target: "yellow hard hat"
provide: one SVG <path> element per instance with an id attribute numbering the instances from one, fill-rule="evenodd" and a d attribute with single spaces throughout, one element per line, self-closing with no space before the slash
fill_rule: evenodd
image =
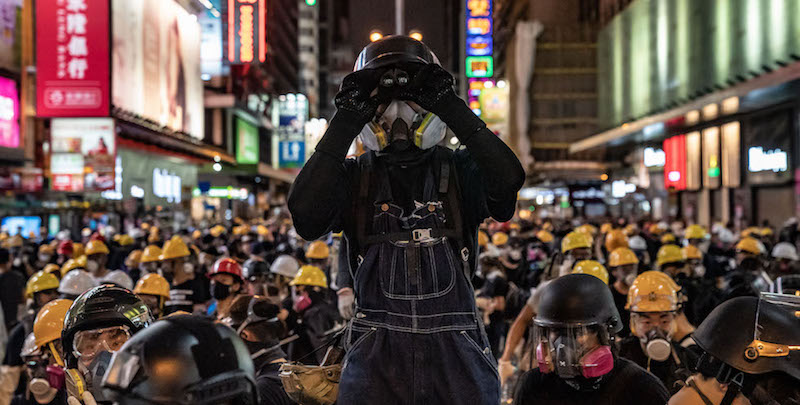
<path id="1" fill-rule="evenodd" d="M 676 242 L 676 238 L 673 234 L 669 233 L 665 233 L 660 239 L 661 243 L 664 244 L 673 244 Z"/>
<path id="2" fill-rule="evenodd" d="M 233 227 L 232 231 L 233 235 L 238 235 L 236 236 L 244 235 L 248 233 L 249 233 L 250 228 L 246 225 L 241 225 Z"/>
<path id="3" fill-rule="evenodd" d="M 674 244 L 666 244 L 659 249 L 657 255 L 657 264 L 659 267 L 669 263 L 682 262 L 683 260 L 683 254 L 680 247 Z"/>
<path id="4" fill-rule="evenodd" d="M 489 241 L 489 237 L 487 233 L 483 231 L 479 231 L 478 234 L 478 242 L 479 246 L 484 247 L 488 245 Z"/>
<path id="5" fill-rule="evenodd" d="M 256 233 L 261 236 L 266 236 L 268 233 L 269 235 L 269 230 L 266 226 L 262 225 L 258 225 L 256 228 Z"/>
<path id="6" fill-rule="evenodd" d="M 600 228 L 600 233 L 605 234 L 609 233 L 613 228 L 613 226 L 611 223 L 607 222 L 605 223 L 603 223 Z"/>
<path id="7" fill-rule="evenodd" d="M 575 231 L 582 232 L 588 234 L 588 235 L 593 236 L 597 233 L 598 229 L 594 226 L 590 224 L 585 224 L 576 228 Z"/>
<path id="8" fill-rule="evenodd" d="M 220 225 L 216 225 L 209 230 L 209 233 L 214 237 L 218 237 L 224 233 L 226 232 L 226 228 Z"/>
<path id="9" fill-rule="evenodd" d="M 108 248 L 102 241 L 96 240 L 92 240 L 87 243 L 85 255 L 102 254 L 109 254 L 110 252 Z"/>
<path id="10" fill-rule="evenodd" d="M 688 226 L 685 232 L 685 239 L 702 239 L 706 238 L 707 234 L 705 228 L 698 224 L 695 224 Z"/>
<path id="11" fill-rule="evenodd" d="M 149 273 L 143 277 L 137 282 L 133 291 L 136 294 L 142 294 L 160 296 L 165 298 L 169 298 L 170 285 L 168 281 L 162 276 L 156 273 Z"/>
<path id="12" fill-rule="evenodd" d="M 65 276 L 68 272 L 77 268 L 83 268 L 81 267 L 76 259 L 68 259 L 62 266 L 60 270 L 61 276 L 61 277 Z"/>
<path id="13" fill-rule="evenodd" d="M 50 273 L 55 275 L 60 278 L 60 267 L 56 264 L 50 263 L 46 265 L 45 265 L 42 271 L 46 273 Z"/>
<path id="14" fill-rule="evenodd" d="M 22 246 L 24 241 L 22 237 L 18 234 L 13 236 L 12 236 L 6 240 L 5 241 L 6 247 L 11 248 L 23 247 Z"/>
<path id="15" fill-rule="evenodd" d="M 162 253 L 162 249 L 156 245 L 148 245 L 143 251 L 141 256 L 140 263 L 145 263 L 159 261 Z"/>
<path id="16" fill-rule="evenodd" d="M 74 301 L 67 299 L 56 299 L 44 305 L 37 314 L 33 326 L 33 332 L 35 339 L 35 343 L 37 347 L 41 347 L 49 343 L 57 340 L 61 338 L 65 318 L 66 314 Z"/>
<path id="17" fill-rule="evenodd" d="M 150 224 L 146 222 L 143 222 L 140 226 L 140 227 L 143 231 L 147 231 L 150 227 Z"/>
<path id="18" fill-rule="evenodd" d="M 191 235 L 192 239 L 197 240 L 195 239 L 200 239 L 202 236 L 202 231 L 198 230 L 194 230 Z"/>
<path id="19" fill-rule="evenodd" d="M 156 243 L 160 240 L 160 236 L 159 233 L 155 232 L 151 232 L 149 236 L 147 238 L 147 243 L 152 244 Z M 152 228 L 150 229 L 154 229 L 156 228 Z"/>
<path id="20" fill-rule="evenodd" d="M 48 244 L 43 244 L 39 246 L 38 251 L 41 254 L 54 254 L 55 252 L 55 248 Z"/>
<path id="21" fill-rule="evenodd" d="M 0 241 L 4 241 L 8 239 L 9 237 L 9 236 L 8 232 L 4 231 L 2 232 L 0 232 Z"/>
<path id="22" fill-rule="evenodd" d="M 627 300 L 626 309 L 632 312 L 667 312 L 679 310 L 678 288 L 676 283 L 665 273 L 658 271 L 646 271 L 638 276 L 634 281 L 629 290 Z M 669 278 L 669 281 L 664 278 Z"/>
<path id="23" fill-rule="evenodd" d="M 692 245 L 688 245 L 682 248 L 683 258 L 686 260 L 702 260 L 703 256 L 702 252 L 696 246 Z"/>
<path id="24" fill-rule="evenodd" d="M 551 222 L 546 222 L 542 225 L 542 229 L 551 232 L 554 230 L 554 227 Z"/>
<path id="25" fill-rule="evenodd" d="M 576 231 L 571 232 L 564 237 L 561 242 L 561 248 L 563 254 L 571 250 L 579 248 L 591 248 L 592 244 L 591 237 L 587 233 L 581 232 L 576 230 Z"/>
<path id="26" fill-rule="evenodd" d="M 73 243 L 73 250 L 72 257 L 75 258 L 85 255 L 85 247 L 83 243 Z"/>
<path id="27" fill-rule="evenodd" d="M 608 263 L 610 267 L 616 267 L 626 265 L 639 263 L 638 257 L 636 255 L 630 248 L 626 247 L 620 247 L 613 250 L 609 255 L 609 261 Z"/>
<path id="28" fill-rule="evenodd" d="M 517 231 L 521 230 L 521 225 L 518 223 L 511 223 L 509 226 L 509 230 L 513 230 Z"/>
<path id="29" fill-rule="evenodd" d="M 328 287 L 326 276 L 322 270 L 315 266 L 310 265 L 306 265 L 301 267 L 295 278 L 289 284 L 293 286 L 297 285 L 316 286 L 324 288 Z"/>
<path id="30" fill-rule="evenodd" d="M 493 234 L 491 238 L 492 242 L 493 245 L 497 246 L 501 246 L 505 245 L 508 241 L 508 239 L 509 239 L 507 234 L 503 232 L 498 232 L 494 234 Z"/>
<path id="31" fill-rule="evenodd" d="M 119 245 L 124 246 L 129 246 L 133 244 L 134 243 L 133 239 L 130 235 L 124 234 L 119 237 L 118 241 Z"/>
<path id="32" fill-rule="evenodd" d="M 541 242 L 546 243 L 551 243 L 554 239 L 553 235 L 549 232 L 543 229 L 536 233 L 536 238 L 540 240 Z"/>
<path id="33" fill-rule="evenodd" d="M 768 237 L 773 235 L 773 231 L 771 228 L 767 227 L 763 227 L 760 231 L 760 235 L 764 237 Z"/>
<path id="34" fill-rule="evenodd" d="M 751 237 L 745 237 L 738 242 L 735 247 L 736 251 L 739 251 L 753 254 L 754 255 L 759 255 L 763 253 L 760 242 L 755 239 Z"/>
<path id="35" fill-rule="evenodd" d="M 741 237 L 744 238 L 749 237 L 760 236 L 761 232 L 760 233 L 760 228 L 752 226 L 745 229 L 741 232 Z"/>
<path id="36" fill-rule="evenodd" d="M 573 268 L 572 271 L 573 274 L 577 273 L 588 274 L 592 275 L 600 279 L 606 284 L 608 284 L 609 278 L 608 272 L 604 266 L 600 263 L 596 261 L 592 260 L 584 260 L 576 263 Z"/>
<path id="37" fill-rule="evenodd" d="M 235 217 L 233 220 L 234 223 L 239 224 L 243 224 L 244 222 L 244 220 L 240 217 Z"/>
<path id="38" fill-rule="evenodd" d="M 629 224 L 624 228 L 623 232 L 626 236 L 630 236 L 636 233 L 637 229 L 637 226 L 634 224 Z"/>
<path id="39" fill-rule="evenodd" d="M 190 252 L 187 246 L 181 238 L 180 236 L 176 235 L 163 244 L 162 254 L 160 256 L 160 260 L 166 260 L 183 257 L 189 256 Z"/>
<path id="40" fill-rule="evenodd" d="M 143 255 L 143 251 L 139 249 L 135 249 L 130 252 L 126 258 L 127 261 L 138 264 L 139 262 L 140 264 Z"/>
<path id="41" fill-rule="evenodd" d="M 665 231 L 665 229 L 660 225 L 656 223 L 650 225 L 648 230 L 650 234 L 659 235 Z"/>
<path id="42" fill-rule="evenodd" d="M 326 259 L 329 257 L 330 251 L 329 247 L 322 241 L 313 241 L 308 247 L 306 251 L 306 257 L 309 259 Z"/>
<path id="43" fill-rule="evenodd" d="M 57 289 L 59 286 L 59 281 L 57 277 L 51 273 L 49 273 L 42 271 L 38 271 L 32 275 L 26 284 L 26 298 L 32 298 L 35 293 L 47 290 Z"/>
<path id="44" fill-rule="evenodd" d="M 624 247 L 628 247 L 628 238 L 622 230 L 617 229 L 613 229 L 606 234 L 605 243 L 605 247 L 608 252 L 611 252 L 618 248 Z"/>

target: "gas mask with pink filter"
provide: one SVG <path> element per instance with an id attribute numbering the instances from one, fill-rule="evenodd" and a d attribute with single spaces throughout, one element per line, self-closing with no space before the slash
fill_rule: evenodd
<path id="1" fill-rule="evenodd" d="M 603 328 L 596 325 L 582 325 L 550 327 L 534 324 L 534 341 L 536 345 L 536 358 L 540 372 L 545 373 L 554 373 L 563 379 L 567 380 L 583 378 L 590 379 L 601 377 L 609 373 L 614 368 L 614 359 L 610 346 L 608 332 Z"/>

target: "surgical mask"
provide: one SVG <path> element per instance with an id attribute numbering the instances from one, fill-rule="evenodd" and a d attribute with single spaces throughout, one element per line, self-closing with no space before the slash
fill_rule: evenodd
<path id="1" fill-rule="evenodd" d="M 704 266 L 702 265 L 695 265 L 692 270 L 695 277 L 697 278 L 701 278 L 705 276 L 706 270 Z"/>
<path id="2" fill-rule="evenodd" d="M 213 282 L 210 285 L 210 292 L 213 298 L 219 300 L 223 300 L 227 298 L 231 295 L 230 286 L 221 283 Z"/>
<path id="3" fill-rule="evenodd" d="M 39 262 L 49 262 L 51 258 L 51 256 L 46 254 L 42 254 L 38 255 Z"/>
<path id="4" fill-rule="evenodd" d="M 89 260 L 86 265 L 87 269 L 90 273 L 93 273 L 100 269 L 98 268 L 100 267 L 98 262 L 94 260 Z"/>
<path id="5" fill-rule="evenodd" d="M 65 386 L 65 372 L 61 367 L 53 365 L 48 365 L 43 375 L 34 376 L 28 384 L 28 388 L 38 404 L 46 404 L 52 402 L 59 390 Z"/>
<path id="6" fill-rule="evenodd" d="M 312 304 L 312 301 L 308 295 L 304 293 L 299 294 L 293 297 L 293 307 L 296 312 L 302 312 L 309 308 Z"/>
<path id="7" fill-rule="evenodd" d="M 623 280 L 624 284 L 628 286 L 632 286 L 634 284 L 633 283 L 637 277 L 637 275 L 635 272 L 631 272 L 631 273 L 626 274 Z"/>
<path id="8" fill-rule="evenodd" d="M 183 264 L 182 269 L 184 273 L 189 274 L 193 274 L 194 272 L 194 265 L 191 263 L 187 262 Z"/>
<path id="9" fill-rule="evenodd" d="M 522 254 L 520 250 L 514 249 L 515 250 L 511 250 L 508 255 L 510 259 L 516 262 L 522 259 Z"/>
<path id="10" fill-rule="evenodd" d="M 646 354 L 650 359 L 662 362 L 668 359 L 672 351 L 672 347 L 668 335 L 658 328 L 655 328 L 648 332 L 644 338 L 639 338 L 644 348 Z"/>

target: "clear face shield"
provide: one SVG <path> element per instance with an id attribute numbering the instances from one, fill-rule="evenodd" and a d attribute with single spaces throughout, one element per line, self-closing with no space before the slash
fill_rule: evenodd
<path id="1" fill-rule="evenodd" d="M 533 329 L 533 341 L 536 346 L 535 355 L 540 372 L 545 373 L 556 373 L 561 379 L 571 379 L 580 377 L 589 378 L 595 378 L 605 375 L 613 369 L 614 361 L 610 346 L 610 340 L 607 330 L 603 327 L 596 325 L 546 326 L 535 323 Z"/>
<path id="2" fill-rule="evenodd" d="M 770 288 L 771 293 L 792 295 L 796 296 L 800 296 L 800 275 L 785 275 L 777 278 L 772 284 Z"/>

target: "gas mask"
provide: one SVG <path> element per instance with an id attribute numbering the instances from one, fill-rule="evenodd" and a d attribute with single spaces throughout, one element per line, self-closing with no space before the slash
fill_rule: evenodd
<path id="1" fill-rule="evenodd" d="M 293 309 L 299 313 L 304 311 L 310 307 L 313 303 L 311 299 L 305 291 L 304 291 L 299 293 L 293 294 Z"/>
<path id="2" fill-rule="evenodd" d="M 540 372 L 545 373 L 555 372 L 561 378 L 567 380 L 581 377 L 589 379 L 601 377 L 609 373 L 614 368 L 614 358 L 609 345 L 599 344 L 596 333 L 586 327 L 578 326 L 555 329 L 544 328 L 537 325 L 534 329 L 534 342 L 538 342 L 535 353 Z M 594 338 L 595 343 L 588 343 Z"/>
<path id="3" fill-rule="evenodd" d="M 654 328 L 647 333 L 644 337 L 640 337 L 640 341 L 644 349 L 645 353 L 650 359 L 661 362 L 666 361 L 672 352 L 672 348 L 669 335 L 659 328 Z"/>
<path id="4" fill-rule="evenodd" d="M 63 369 L 56 365 L 50 365 L 37 364 L 28 366 L 32 369 L 32 377 L 28 384 L 28 388 L 37 403 L 42 404 L 50 403 L 55 397 L 60 389 L 65 386 L 65 373 Z"/>
<path id="5" fill-rule="evenodd" d="M 422 150 L 429 149 L 439 143 L 445 136 L 447 127 L 445 123 L 434 114 L 420 110 L 416 111 L 405 101 L 394 99 L 394 94 L 408 84 L 410 79 L 408 73 L 400 69 L 391 69 L 386 72 L 380 80 L 378 95 L 391 100 L 384 110 L 362 128 L 359 136 L 366 149 L 376 151 L 399 152 L 407 149 L 412 145 Z M 387 149 L 391 144 L 391 148 Z"/>

